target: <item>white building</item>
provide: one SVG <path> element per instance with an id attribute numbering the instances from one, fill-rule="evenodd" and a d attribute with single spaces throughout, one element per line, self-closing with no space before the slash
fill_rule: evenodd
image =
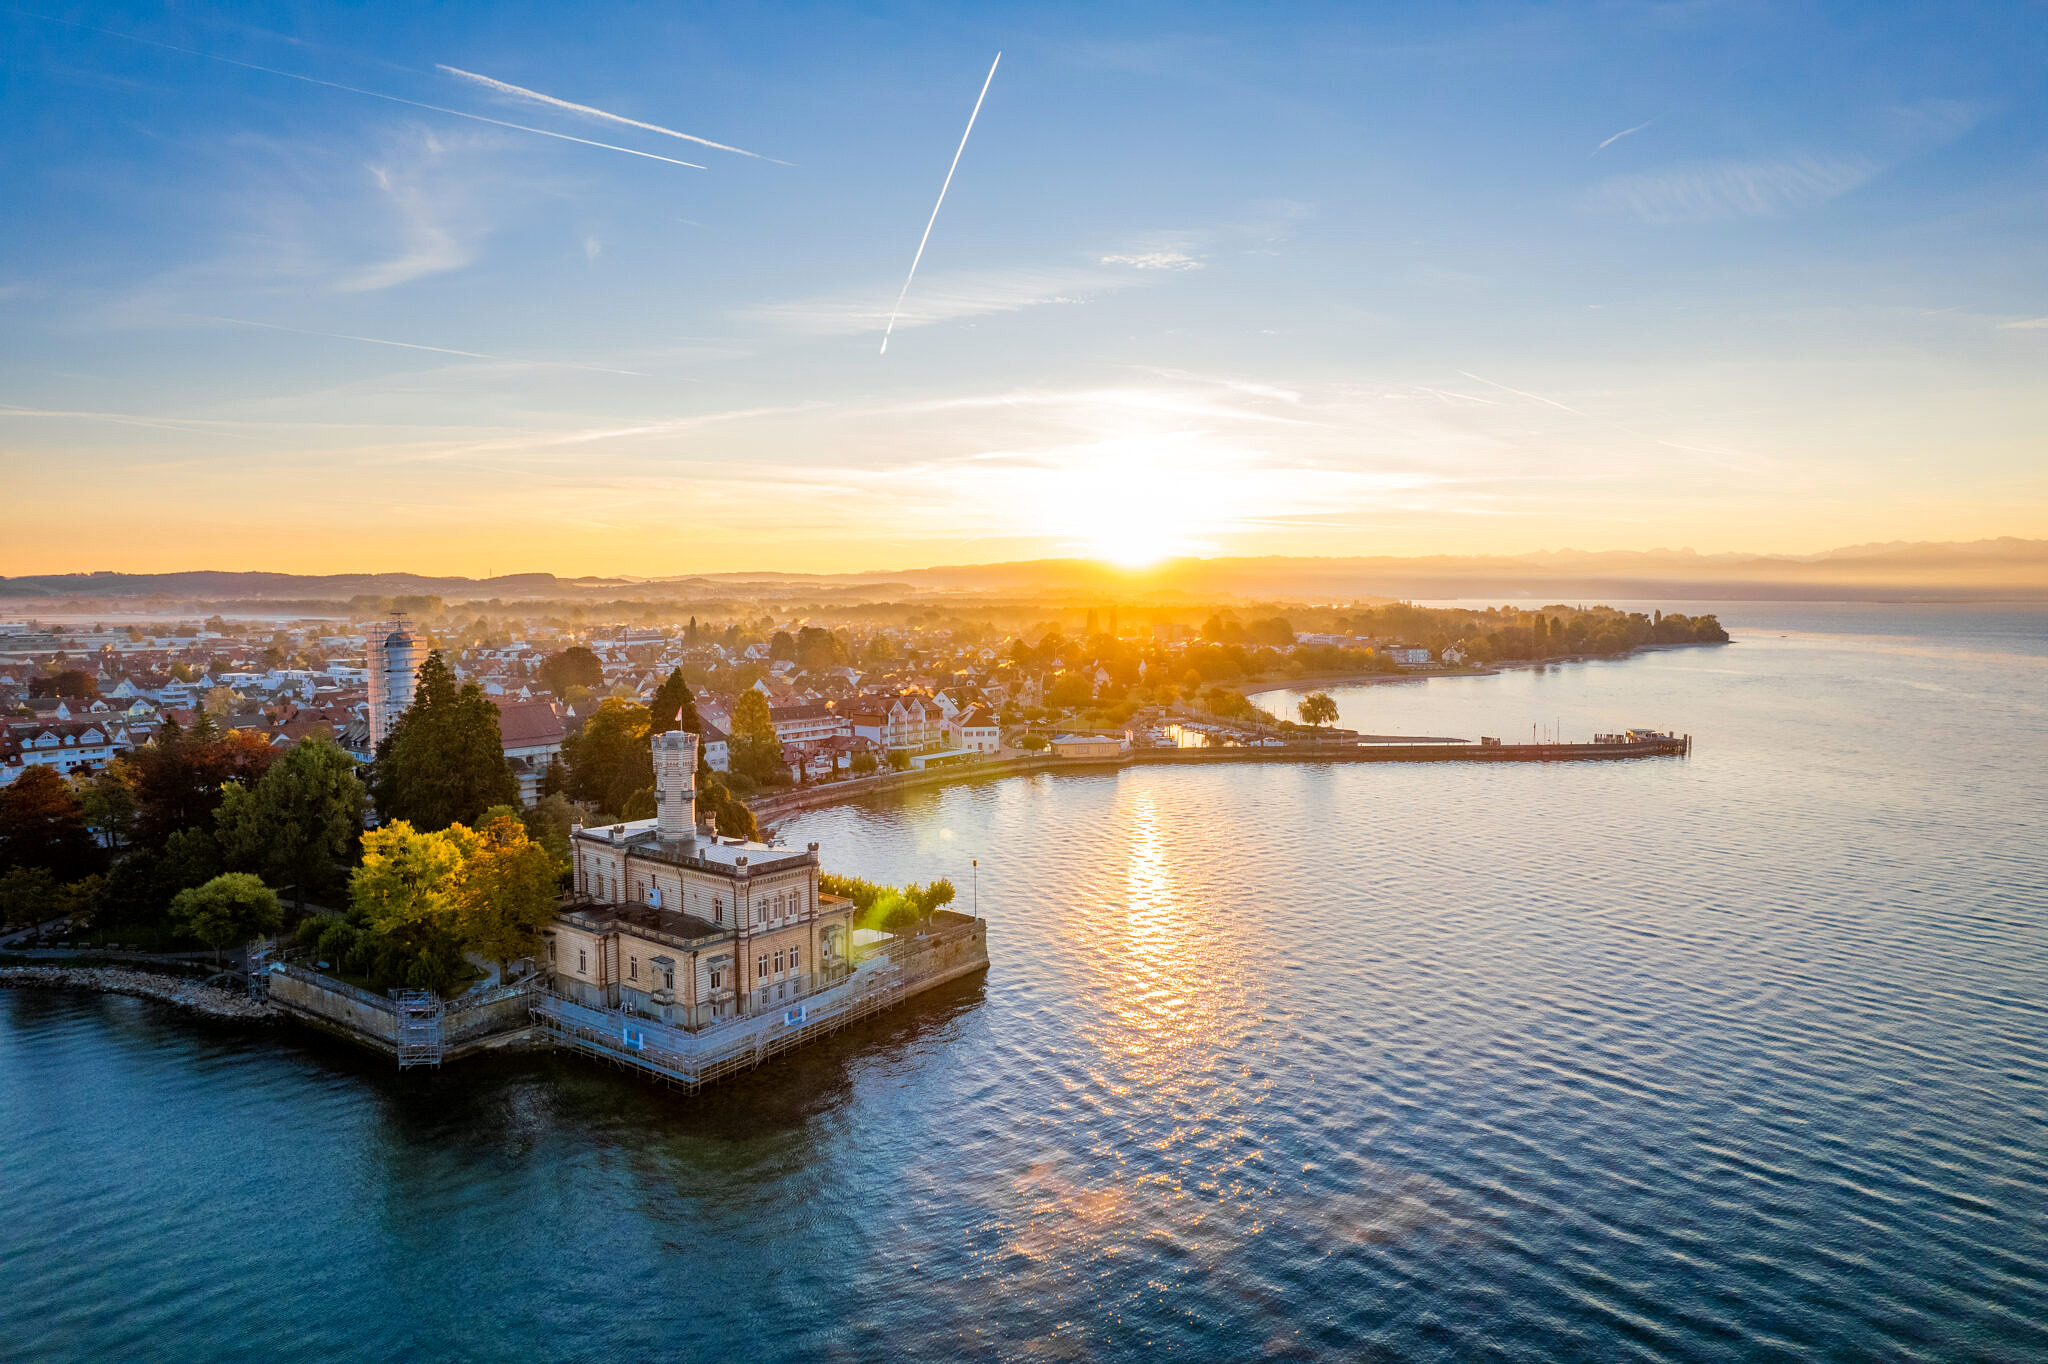
<path id="1" fill-rule="evenodd" d="M 418 664 L 417 645 L 409 628 L 402 619 L 391 624 L 372 626 L 367 638 L 367 658 L 369 689 L 369 746 L 373 752 L 391 732 L 400 717 L 413 702 Z"/>
<path id="2" fill-rule="evenodd" d="M 999 753 L 1001 746 L 1001 735 L 999 723 L 985 708 L 976 706 L 953 718 L 948 725 L 954 748 L 977 753 L 990 754 Z"/>

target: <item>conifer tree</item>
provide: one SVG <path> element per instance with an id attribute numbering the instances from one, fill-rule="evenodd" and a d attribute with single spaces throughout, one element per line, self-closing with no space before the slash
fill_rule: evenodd
<path id="1" fill-rule="evenodd" d="M 519 803 L 518 783 L 504 757 L 496 708 L 475 682 L 460 685 L 439 651 L 433 651 L 419 670 L 414 701 L 378 749 L 371 788 L 381 818 L 406 820 L 418 829 L 431 831 L 474 821 L 492 805 Z"/>

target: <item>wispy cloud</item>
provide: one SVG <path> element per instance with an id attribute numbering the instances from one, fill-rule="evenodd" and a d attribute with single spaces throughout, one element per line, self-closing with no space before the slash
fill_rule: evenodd
<path id="1" fill-rule="evenodd" d="M 1204 262 L 1200 259 L 1181 251 L 1165 250 L 1148 251 L 1105 255 L 1099 258 L 1101 263 L 1107 265 L 1121 265 L 1141 270 L 1195 270 L 1203 268 Z"/>
<path id="2" fill-rule="evenodd" d="M 470 351 L 421 343 L 297 327 L 248 319 L 225 317 L 202 317 L 201 321 L 225 325 L 256 328 L 303 336 L 361 343 L 509 364 L 550 364 L 572 369 L 634 377 L 647 377 L 641 372 L 567 361 L 522 361 L 514 357 Z"/>
<path id="3" fill-rule="evenodd" d="M 1022 268 L 929 277 L 914 299 L 906 303 L 896 323 L 900 329 L 1054 304 L 1075 302 L 1137 282 L 1129 273 L 1067 268 Z M 787 331 L 817 336 L 855 335 L 882 330 L 890 320 L 889 300 L 882 290 L 858 290 L 762 305 L 742 310 L 740 317 Z"/>
<path id="4" fill-rule="evenodd" d="M 641 121 L 590 106 L 562 99 L 490 77 L 438 63 L 436 69 L 455 77 L 515 98 L 594 119 L 650 132 L 747 157 L 772 161 L 785 165 L 789 164 L 758 153 L 659 125 Z"/>
<path id="5" fill-rule="evenodd" d="M 1678 224 L 1775 215 L 1815 205 L 1857 188 L 1877 174 L 1879 164 L 1868 158 L 1798 155 L 1765 162 L 1721 161 L 1692 163 L 1654 172 L 1612 177 L 1597 185 L 1592 199 L 1596 207 L 1627 214 L 1650 224 Z"/>
<path id="6" fill-rule="evenodd" d="M 384 166 L 370 166 L 370 173 L 396 216 L 403 245 L 398 254 L 363 267 L 336 281 L 332 287 L 342 293 L 376 291 L 465 266 L 474 258 L 470 242 L 460 239 L 448 226 L 431 190 L 418 179 Z"/>
<path id="7" fill-rule="evenodd" d="M 1597 145 L 1592 154 L 1596 154 L 1622 139 L 1648 128 L 1656 120 L 1652 118 L 1632 127 L 1627 128 L 1608 137 Z"/>
<path id="8" fill-rule="evenodd" d="M 2000 323 L 2001 329 L 2018 330 L 2048 330 L 2048 316 L 2012 320 Z"/>

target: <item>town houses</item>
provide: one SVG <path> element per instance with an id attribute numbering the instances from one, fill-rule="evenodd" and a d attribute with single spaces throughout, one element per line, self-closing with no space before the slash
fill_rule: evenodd
<path id="1" fill-rule="evenodd" d="M 250 731 L 280 749 L 325 734 L 362 762 L 374 759 L 380 721 L 388 729 L 408 696 L 402 675 L 437 650 L 461 681 L 475 681 L 495 704 L 504 752 L 527 804 L 559 788 L 566 747 L 605 701 L 647 704 L 670 672 L 681 669 L 696 694 L 702 755 L 713 772 L 730 772 L 736 699 L 749 690 L 765 700 L 784 779 L 805 783 L 1046 749 L 1067 730 L 1123 723 L 1110 709 L 1138 696 L 1152 703 L 1211 704 L 1215 687 L 1255 673 L 1358 666 L 1377 647 L 1390 670 L 1430 665 L 1432 650 L 1339 629 L 1294 637 L 1284 621 L 1212 618 L 1206 625 L 1090 619 L 1002 633 L 928 611 L 896 622 L 819 624 L 807 619 L 581 625 L 541 611 L 450 607 L 430 597 L 368 603 L 355 620 L 274 618 L 93 625 L 24 621 L 0 623 L 0 786 L 35 764 L 69 775 L 90 772 L 170 725 Z M 572 681 L 551 666 L 570 654 L 581 660 Z M 1469 650 L 1443 646 L 1444 663 L 1463 665 Z"/>

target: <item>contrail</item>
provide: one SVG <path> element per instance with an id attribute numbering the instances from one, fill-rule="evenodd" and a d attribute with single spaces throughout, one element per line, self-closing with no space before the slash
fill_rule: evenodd
<path id="1" fill-rule="evenodd" d="M 1000 59 L 999 50 L 986 78 L 947 174 L 931 216 L 924 231 L 905 282 L 886 328 L 878 354 L 885 354 L 887 345 L 930 234 L 950 183 Z"/>
<path id="2" fill-rule="evenodd" d="M 688 168 L 707 169 L 703 165 L 624 147 L 424 103 L 149 39 L 135 35 L 41 15 L 30 15 L 51 22 L 203 59 L 478 122 L 613 151 Z"/>
<path id="3" fill-rule="evenodd" d="M 1617 133 L 1602 141 L 1595 149 L 1594 155 L 1623 138 L 1646 129 L 1655 121 L 1654 117 L 1640 124 Z"/>
<path id="4" fill-rule="evenodd" d="M 557 365 L 575 369 L 637 377 L 648 377 L 642 373 L 565 361 L 525 361 L 518 358 L 366 336 L 292 327 L 279 324 L 220 316 L 204 316 L 200 320 L 222 324 L 259 328 L 306 336 L 388 346 L 503 363 L 522 364 L 532 363 Z"/>
<path id="5" fill-rule="evenodd" d="M 661 126 L 632 119 L 593 107 L 569 101 L 479 74 L 437 63 L 436 69 L 458 78 L 480 84 L 495 91 L 585 116 L 655 133 L 752 158 L 767 160 L 784 166 L 789 163 L 746 150 Z"/>

